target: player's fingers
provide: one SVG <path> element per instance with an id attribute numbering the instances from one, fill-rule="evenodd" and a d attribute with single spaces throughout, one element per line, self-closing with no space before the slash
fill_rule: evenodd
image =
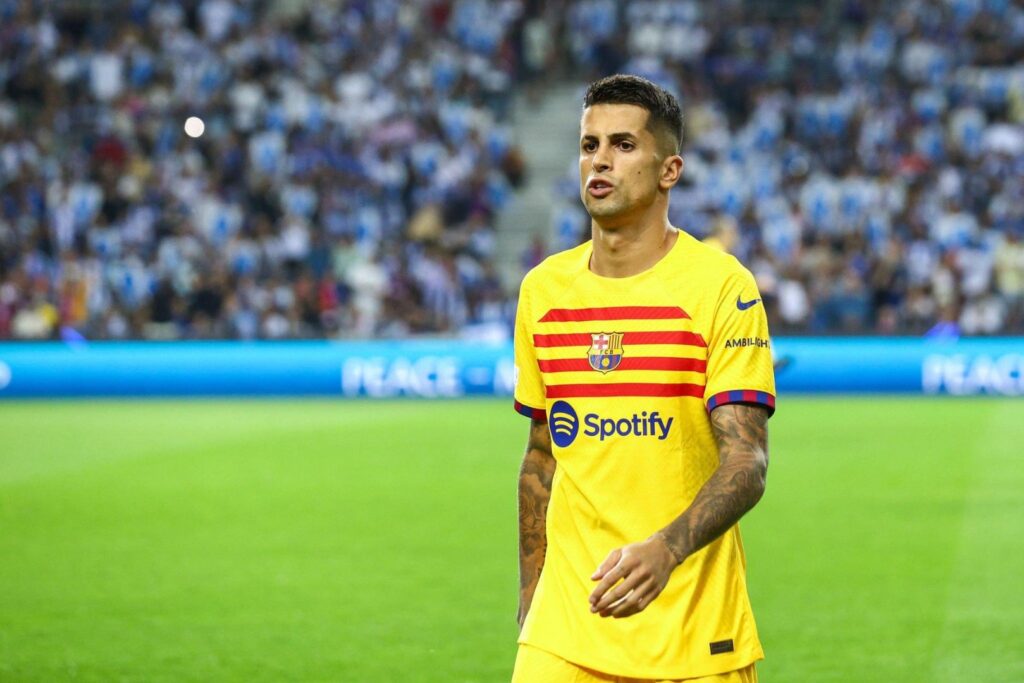
<path id="1" fill-rule="evenodd" d="M 620 561 L 622 552 L 621 549 L 615 549 L 608 555 L 604 561 L 600 564 L 591 577 L 592 580 L 599 580 L 604 577 L 606 573 L 614 567 Z"/>
<path id="2" fill-rule="evenodd" d="M 611 616 L 615 618 L 620 618 L 627 617 L 640 612 L 647 607 L 657 594 L 654 589 L 654 583 L 651 579 L 643 582 L 622 600 L 618 603 L 614 603 L 602 616 Z"/>
<path id="3" fill-rule="evenodd" d="M 607 571 L 592 592 L 590 596 L 590 601 L 591 605 L 597 605 L 603 596 L 620 580 L 624 578 L 628 575 L 629 569 L 624 563 L 620 562 Z"/>
<path id="4" fill-rule="evenodd" d="M 602 616 L 611 617 L 616 619 L 631 616 L 639 611 L 637 604 L 632 602 L 631 600 L 627 600 L 618 604 L 613 608 L 602 614 Z"/>
<path id="5" fill-rule="evenodd" d="M 618 616 L 627 614 L 631 604 L 631 595 L 627 595 L 622 599 L 612 604 L 607 608 L 603 610 L 599 613 L 601 617 L 605 618 Z"/>
<path id="6" fill-rule="evenodd" d="M 596 606 L 604 595 L 624 576 L 624 571 L 618 565 L 606 573 L 601 580 L 595 587 L 589 597 L 589 600 L 592 606 Z"/>
<path id="7" fill-rule="evenodd" d="M 643 577 L 633 575 L 629 575 L 623 581 L 606 592 L 600 598 L 592 607 L 592 612 L 598 612 L 606 610 L 625 598 L 643 581 Z"/>
<path id="8" fill-rule="evenodd" d="M 657 583 L 652 577 L 645 577 L 638 581 L 633 589 L 621 600 L 612 603 L 604 612 L 602 616 L 627 616 L 642 610 L 659 594 Z"/>

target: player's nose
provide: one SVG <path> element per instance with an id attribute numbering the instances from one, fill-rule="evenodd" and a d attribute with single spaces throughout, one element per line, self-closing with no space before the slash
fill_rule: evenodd
<path id="1" fill-rule="evenodd" d="M 592 161 L 593 169 L 599 173 L 604 172 L 611 169 L 611 155 L 599 149 L 595 154 Z"/>

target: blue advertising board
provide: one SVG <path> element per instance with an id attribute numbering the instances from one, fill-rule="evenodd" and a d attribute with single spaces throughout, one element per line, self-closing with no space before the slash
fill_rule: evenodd
<path id="1" fill-rule="evenodd" d="M 776 373 L 778 391 L 800 393 L 836 392 L 851 393 L 897 393 L 1024 396 L 1024 338 L 1000 338 L 947 341 L 912 338 L 877 338 L 794 338 L 773 340 L 778 366 Z"/>
<path id="2" fill-rule="evenodd" d="M 0 343 L 0 398 L 104 396 L 300 396 L 448 398 L 466 396 L 511 395 L 515 376 L 511 345 L 470 343 L 453 340 L 421 340 L 397 342 L 145 342 L 69 344 L 57 343 Z M 779 393 L 879 393 L 1024 396 L 1024 338 L 975 339 L 955 341 L 934 341 L 912 338 L 781 338 L 773 340 Z"/>

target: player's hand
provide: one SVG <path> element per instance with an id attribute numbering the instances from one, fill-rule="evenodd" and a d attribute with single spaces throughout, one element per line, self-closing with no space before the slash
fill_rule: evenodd
<path id="1" fill-rule="evenodd" d="M 591 577 L 598 584 L 590 596 L 591 612 L 604 617 L 627 617 L 642 611 L 661 593 L 678 563 L 660 535 L 655 535 L 645 541 L 634 543 L 612 551 Z"/>

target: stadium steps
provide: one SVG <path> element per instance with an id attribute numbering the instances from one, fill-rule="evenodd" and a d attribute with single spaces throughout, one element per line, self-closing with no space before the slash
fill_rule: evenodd
<path id="1" fill-rule="evenodd" d="M 582 95 L 581 85 L 574 83 L 560 83 L 545 89 L 539 101 L 530 102 L 523 93 L 517 97 L 512 121 L 514 138 L 524 153 L 528 172 L 526 184 L 514 197 L 509 208 L 500 214 L 497 226 L 499 268 L 506 286 L 513 291 L 517 289 L 523 274 L 522 256 L 535 235 L 541 235 L 550 251 L 554 242 L 552 212 L 555 182 L 575 166 L 580 106 Z"/>

